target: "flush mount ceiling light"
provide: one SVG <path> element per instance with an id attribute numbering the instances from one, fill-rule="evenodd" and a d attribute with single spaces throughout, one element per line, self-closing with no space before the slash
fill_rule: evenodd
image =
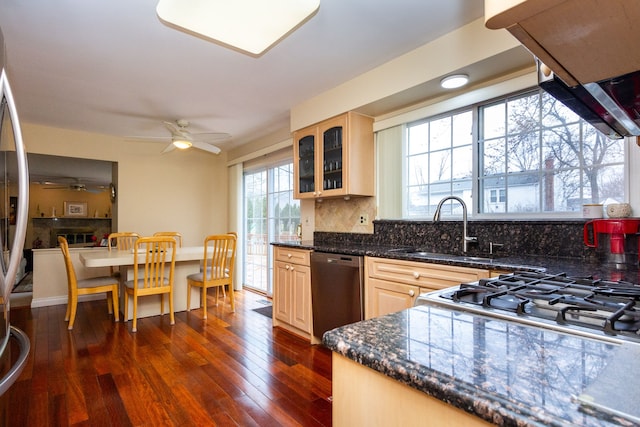
<path id="1" fill-rule="evenodd" d="M 174 28 L 224 45 L 255 56 L 259 55 L 302 24 L 318 9 L 320 0 L 177 0 L 160 0 L 156 9 L 157 14 L 161 21 Z"/>
<path id="2" fill-rule="evenodd" d="M 469 80 L 468 75 L 464 74 L 458 74 L 456 75 L 451 75 L 446 77 L 442 79 L 440 83 L 442 88 L 449 89 L 458 88 L 463 86 L 467 84 Z"/>

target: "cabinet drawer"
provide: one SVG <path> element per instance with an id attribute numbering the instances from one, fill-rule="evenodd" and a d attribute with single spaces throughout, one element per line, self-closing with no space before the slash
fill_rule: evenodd
<path id="1" fill-rule="evenodd" d="M 489 278 L 489 270 L 471 268 L 437 264 L 416 262 L 400 260 L 367 257 L 366 261 L 367 275 L 368 277 L 397 282 L 435 290 L 455 286 L 467 282 L 473 282 L 483 278 Z"/>
<path id="2" fill-rule="evenodd" d="M 308 250 L 287 248 L 288 247 L 274 247 L 274 255 L 275 261 L 279 261 L 302 265 L 310 266 L 310 251 Z"/>

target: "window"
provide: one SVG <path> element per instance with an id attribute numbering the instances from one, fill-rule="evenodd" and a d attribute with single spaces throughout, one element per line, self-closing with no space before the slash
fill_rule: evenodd
<path id="1" fill-rule="evenodd" d="M 580 212 L 584 203 L 608 203 L 625 201 L 624 184 L 624 140 L 610 140 L 554 98 L 539 89 L 535 89 L 445 115 L 419 121 L 407 125 L 405 171 L 405 207 L 403 218 L 426 217 L 432 214 L 439 200 L 446 195 L 455 195 L 465 200 L 471 212 L 490 215 L 499 214 L 519 215 L 546 214 L 562 215 Z M 461 208 L 456 204 L 450 204 L 443 207 L 456 215 Z"/>
<path id="2" fill-rule="evenodd" d="M 413 124 L 407 128 L 408 134 L 406 180 L 406 196 L 405 217 L 424 217 L 433 212 L 438 203 L 444 196 L 451 195 L 460 196 L 467 204 L 471 202 L 472 187 L 473 121 L 472 110 L 467 110 L 462 112 L 423 121 Z"/>

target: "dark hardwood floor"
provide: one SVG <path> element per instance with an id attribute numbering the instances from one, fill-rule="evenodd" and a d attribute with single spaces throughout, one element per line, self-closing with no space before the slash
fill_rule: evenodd
<path id="1" fill-rule="evenodd" d="M 271 319 L 252 310 L 263 306 L 264 297 L 247 291 L 236 293 L 236 313 L 229 313 L 228 305 L 214 306 L 213 296 L 209 297 L 209 317 L 203 321 L 201 309 L 177 313 L 175 326 L 169 325 L 169 315 L 140 319 L 137 333 L 131 333 L 131 322 L 114 322 L 107 316 L 106 300 L 80 302 L 74 330 L 69 332 L 64 317 L 66 307 L 62 305 L 32 309 L 28 307 L 12 308 L 10 315 L 11 324 L 25 331 L 31 339 L 31 354 L 26 367 L 19 379 L 8 392 L 11 426 L 191 426 L 219 425 L 262 426 L 331 426 L 331 353 L 323 346 L 312 346 L 298 338 L 281 330 L 272 328 Z"/>

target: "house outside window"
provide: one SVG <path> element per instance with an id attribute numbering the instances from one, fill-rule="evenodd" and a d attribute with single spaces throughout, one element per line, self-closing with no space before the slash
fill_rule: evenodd
<path id="1" fill-rule="evenodd" d="M 559 102 L 538 88 L 470 107 L 464 110 L 407 124 L 405 170 L 406 172 L 404 218 L 424 218 L 432 215 L 439 200 L 448 195 L 455 195 L 465 200 L 472 215 L 495 216 L 541 215 L 554 216 L 576 216 L 585 203 L 612 203 L 625 201 L 625 171 L 624 140 L 610 140 Z M 461 214 L 461 207 L 455 203 L 448 203 L 443 208 L 444 213 Z"/>

